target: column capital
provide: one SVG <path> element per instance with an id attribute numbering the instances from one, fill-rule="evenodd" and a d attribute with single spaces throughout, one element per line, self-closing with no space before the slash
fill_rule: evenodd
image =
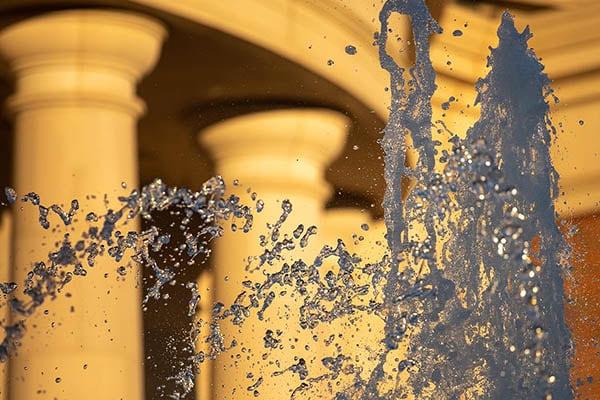
<path id="1" fill-rule="evenodd" d="M 47 13 L 18 22 L 0 31 L 0 55 L 6 59 L 16 77 L 16 92 L 8 101 L 8 108 L 14 113 L 31 109 L 85 104 L 123 109 L 136 115 L 144 110 L 143 102 L 135 96 L 135 85 L 140 78 L 153 68 L 158 59 L 162 42 L 167 34 L 160 22 L 145 16 L 126 11 L 78 9 Z"/>
<path id="2" fill-rule="evenodd" d="M 323 172 L 328 164 L 334 160 L 341 152 L 346 140 L 350 123 L 349 119 L 341 113 L 327 109 L 313 108 L 299 108 L 295 109 L 273 110 L 243 115 L 215 124 L 199 134 L 199 142 L 209 151 L 217 165 L 217 172 L 227 179 L 239 179 L 242 183 L 263 189 L 271 187 L 281 190 L 293 190 L 311 193 L 317 192 L 323 197 L 329 194 L 329 188 L 324 179 Z"/>

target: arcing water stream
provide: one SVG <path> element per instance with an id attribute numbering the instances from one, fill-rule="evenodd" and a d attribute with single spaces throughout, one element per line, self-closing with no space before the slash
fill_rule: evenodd
<path id="1" fill-rule="evenodd" d="M 442 31 L 421 0 L 388 0 L 380 13 L 381 29 L 377 39 L 382 67 L 389 72 L 392 102 L 383 140 L 387 188 L 384 203 L 388 253 L 376 263 L 362 262 L 360 254 L 351 254 L 341 240 L 332 246 L 324 246 L 314 260 L 281 261 L 283 256 L 306 246 L 316 232 L 316 227 L 285 227 L 294 204 L 283 200 L 280 218 L 271 224 L 253 268 L 271 268 L 261 281 L 247 280 L 233 304 L 215 303 L 210 321 L 197 320 L 189 330 L 189 361 L 174 374 L 175 390 L 164 394 L 174 399 L 186 399 L 204 365 L 224 353 L 239 351 L 235 340 L 228 342 L 221 333 L 221 323 L 244 324 L 251 316 L 263 320 L 272 306 L 292 292 L 301 304 L 295 325 L 311 333 L 348 315 L 367 314 L 382 318 L 385 326 L 372 368 L 347 355 L 344 342 L 314 334 L 314 340 L 335 348 L 336 354 L 322 359 L 318 367 L 299 357 L 297 363 L 273 369 L 271 363 L 252 372 L 254 382 L 247 389 L 259 397 L 262 383 L 290 373 L 299 381 L 291 397 L 309 397 L 329 384 L 332 398 L 382 400 L 406 398 L 433 399 L 572 399 L 569 381 L 570 336 L 564 320 L 562 272 L 570 251 L 558 228 L 553 203 L 557 193 L 557 175 L 550 161 L 549 148 L 554 133 L 548 113 L 549 81 L 533 51 L 527 47 L 530 31 L 518 32 L 510 15 L 504 14 L 498 32 L 499 44 L 489 56 L 489 74 L 476 84 L 482 116 L 463 138 L 452 137 L 452 151 L 440 151 L 432 136 L 432 98 L 435 88 L 435 75 L 429 56 L 429 38 Z M 162 298 L 161 288 L 177 279 L 178 271 L 210 256 L 210 242 L 223 234 L 225 223 L 235 222 L 244 233 L 253 229 L 253 215 L 261 212 L 265 204 L 253 197 L 249 207 L 238 196 L 226 195 L 224 181 L 218 177 L 207 181 L 199 192 L 169 187 L 159 180 L 120 199 L 121 208 L 102 215 L 86 214 L 89 227 L 78 238 L 66 234 L 61 247 L 34 265 L 25 282 L 1 284 L 14 316 L 0 348 L 2 362 L 17 350 L 29 317 L 73 279 L 82 279 L 97 257 L 111 257 L 118 263 L 127 258 L 151 270 L 155 281 L 148 288 L 142 304 Z M 407 72 L 387 52 L 389 18 L 396 13 L 407 15 L 412 22 L 416 54 L 415 65 Z M 154 212 L 168 210 L 181 228 L 184 244 L 178 243 L 154 226 L 141 232 L 120 232 L 123 222 L 138 217 L 149 220 Z M 20 197 L 11 189 L 5 190 L 8 203 L 27 202 L 39 208 L 41 226 L 47 230 L 54 215 L 69 226 L 80 210 L 75 200 L 67 212 L 57 205 L 46 207 L 34 192 Z M 256 332 L 264 338 L 264 346 L 273 359 L 278 351 L 294 351 L 279 340 L 281 332 Z M 163 267 L 156 257 L 164 246 L 177 247 L 179 261 Z M 200 295 L 196 282 L 186 282 L 191 294 L 186 314 L 196 316 Z M 418 152 L 416 167 L 406 167 L 407 135 Z M 403 200 L 402 181 L 409 178 L 415 185 Z M 207 350 L 196 352 L 196 340 L 206 341 Z M 117 272 L 125 276 L 127 269 L 121 266 Z"/>

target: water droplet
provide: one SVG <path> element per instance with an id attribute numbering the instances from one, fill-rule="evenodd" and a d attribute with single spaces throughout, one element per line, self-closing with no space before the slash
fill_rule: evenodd
<path id="1" fill-rule="evenodd" d="M 11 204 L 15 203 L 17 199 L 17 194 L 15 190 L 13 188 L 9 187 L 5 187 L 5 195 L 8 203 Z"/>
<path id="2" fill-rule="evenodd" d="M 357 48 L 355 46 L 351 45 L 347 45 L 345 48 L 345 52 L 349 55 L 353 55 L 357 54 Z"/>
<path id="3" fill-rule="evenodd" d="M 6 283 L 0 283 L 0 290 L 3 294 L 7 295 L 13 292 L 18 287 L 17 283 L 13 282 L 8 282 Z"/>

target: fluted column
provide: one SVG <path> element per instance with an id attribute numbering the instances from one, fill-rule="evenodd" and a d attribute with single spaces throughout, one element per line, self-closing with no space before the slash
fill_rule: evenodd
<path id="1" fill-rule="evenodd" d="M 16 93 L 8 100 L 8 107 L 14 115 L 14 185 L 18 193 L 37 192 L 45 205 L 56 203 L 68 206 L 72 199 L 80 199 L 83 214 L 92 211 L 102 214 L 115 203 L 116 196 L 125 192 L 121 187 L 122 182 L 134 188 L 138 182 L 136 123 L 145 106 L 136 95 L 136 82 L 156 64 L 165 32 L 160 23 L 144 16 L 126 12 L 85 9 L 54 12 L 34 17 L 14 24 L 0 32 L 0 53 L 7 61 L 16 78 Z M 142 373 L 142 331 L 139 286 L 134 272 L 124 280 L 114 273 L 119 265 L 106 259 L 99 259 L 95 268 L 89 268 L 87 277 L 76 277 L 56 300 L 45 304 L 28 320 L 26 337 L 10 365 L 9 390 L 11 400 L 50 399 L 111 399 L 138 400 L 143 398 Z M 13 276 L 21 284 L 33 261 L 44 260 L 66 231 L 64 227 L 53 230 L 58 221 L 54 219 L 49 230 L 42 229 L 37 220 L 37 210 L 25 204 L 22 211 L 15 210 Z M 80 214 L 71 234 L 74 239 L 80 237 L 85 218 Z M 109 202 L 105 206 L 103 197 L 106 193 Z M 131 224 L 125 229 L 135 229 L 136 224 Z"/>
<path id="2" fill-rule="evenodd" d="M 200 139 L 215 160 L 217 172 L 230 183 L 235 179 L 239 180 L 240 186 L 230 186 L 231 190 L 239 194 L 243 203 L 252 202 L 247 191 L 254 192 L 265 204 L 263 212 L 255 214 L 254 228 L 250 233 L 228 232 L 215 243 L 214 254 L 215 300 L 230 304 L 243 289 L 241 283 L 248 278 L 261 282 L 265 271 L 272 272 L 281 268 L 283 261 L 249 274 L 245 269 L 247 257 L 261 255 L 265 249 L 259 245 L 259 235 L 269 235 L 266 223 L 276 223 L 282 212 L 282 201 L 289 198 L 294 210 L 282 228 L 281 235 L 290 234 L 300 223 L 307 227 L 320 224 L 325 202 L 331 191 L 324 178 L 325 168 L 341 151 L 346 138 L 348 121 L 342 114 L 322 109 L 292 109 L 256 113 L 237 117 L 214 126 L 202 133 Z M 303 357 L 308 365 L 320 363 L 314 351 L 316 345 L 309 332 L 300 330 L 297 323 L 299 303 L 292 293 L 277 297 L 273 306 L 266 312 L 264 321 L 259 321 L 254 315 L 241 329 L 225 323 L 223 327 L 227 345 L 235 337 L 239 345 L 219 358 L 214 369 L 214 399 L 254 399 L 253 391 L 247 389 L 261 377 L 265 380 L 257 389 L 264 399 L 286 399 L 301 382 L 296 374 L 289 372 L 279 377 L 271 377 L 272 372 L 286 369 Z M 313 240 L 311 245 L 302 249 L 298 248 L 285 257 L 287 262 L 301 257 L 311 263 L 320 244 Z M 270 351 L 264 347 L 264 337 L 267 330 L 284 332 L 279 338 L 284 349 Z M 261 355 L 270 354 L 266 359 Z"/>

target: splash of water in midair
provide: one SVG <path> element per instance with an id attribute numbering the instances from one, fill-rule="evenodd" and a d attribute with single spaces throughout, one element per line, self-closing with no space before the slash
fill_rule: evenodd
<path id="1" fill-rule="evenodd" d="M 387 187 L 384 202 L 389 251 L 379 262 L 365 263 L 340 240 L 332 246 L 324 246 L 313 261 L 297 259 L 287 262 L 284 255 L 306 246 L 318 230 L 300 225 L 287 234 L 281 232 L 294 206 L 288 201 L 281 202 L 281 216 L 260 239 L 264 251 L 247 270 L 262 270 L 265 277 L 258 281 L 247 280 L 233 304 L 214 303 L 209 321 L 194 320 L 185 345 L 190 358 L 171 377 L 177 387 L 168 396 L 182 400 L 192 391 L 196 375 L 207 362 L 239 348 L 237 339 L 227 343 L 220 329 L 225 321 L 241 326 L 250 318 L 266 319 L 277 301 L 292 292 L 301 302 L 298 320 L 289 322 L 314 333 L 319 327 L 356 314 L 378 315 L 386 322 L 372 370 L 346 354 L 345 345 L 334 337 L 313 337 L 335 352 L 318 360 L 326 372 L 315 374 L 316 366 L 300 358 L 292 365 L 249 371 L 248 391 L 259 397 L 263 381 L 291 375 L 299 382 L 290 397 L 297 398 L 328 388 L 335 400 L 388 400 L 410 396 L 421 399 L 487 398 L 492 399 L 572 399 L 568 376 L 570 337 L 564 321 L 561 271 L 569 250 L 557 227 L 554 206 L 557 175 L 550 161 L 551 124 L 548 117 L 549 81 L 532 50 L 527 47 L 530 31 L 518 32 L 510 16 L 505 13 L 498 31 L 500 42 L 489 58 L 490 73 L 476 85 L 483 114 L 464 139 L 452 138 L 452 151 L 438 153 L 437 144 L 432 138 L 432 98 L 435 88 L 435 75 L 429 55 L 430 36 L 442 32 L 422 0 L 388 0 L 380 13 L 381 30 L 377 38 L 382 66 L 390 74 L 391 108 L 382 143 Z M 108 256 L 120 263 L 127 257 L 151 271 L 155 282 L 147 289 L 142 306 L 161 297 L 163 286 L 175 282 L 180 268 L 203 262 L 210 255 L 210 242 L 222 235 L 226 223 L 246 233 L 253 228 L 253 216 L 266 206 L 253 195 L 254 207 L 245 206 L 239 196 L 227 195 L 221 178 L 212 178 L 198 191 L 169 187 L 159 180 L 120 199 L 122 207 L 102 215 L 87 214 L 89 226 L 79 239 L 66 234 L 60 248 L 50 253 L 47 260 L 36 263 L 22 286 L 10 282 L 0 285 L 17 320 L 5 328 L 6 336 L 0 347 L 0 360 L 4 361 L 17 349 L 28 319 L 46 300 L 55 298 L 64 286 L 94 266 L 97 257 Z M 390 17 L 398 12 L 411 18 L 416 57 L 414 66 L 405 71 L 386 50 Z M 143 231 L 122 233 L 118 225 L 138 216 L 150 221 L 153 213 L 167 210 L 177 220 L 183 235 L 183 246 L 154 226 Z M 55 213 L 64 225 L 70 225 L 80 208 L 74 200 L 68 212 L 55 205 L 46 207 L 34 192 L 20 198 L 13 189 L 4 191 L 9 204 L 21 200 L 39 208 L 41 226 L 47 230 Z M 262 334 L 267 355 L 290 350 L 281 339 L 285 332 L 268 330 Z M 185 282 L 191 296 L 185 314 L 195 317 L 201 296 L 196 282 Z M 157 256 L 163 247 L 177 245 L 180 262 L 164 267 Z M 410 137 L 419 155 L 415 168 L 406 167 L 406 135 Z M 415 185 L 403 201 L 403 182 L 407 178 Z M 196 351 L 196 341 L 205 340 L 209 350 Z M 342 377 L 347 377 L 342 386 L 331 385 Z M 118 268 L 119 275 L 127 275 L 127 267 Z"/>
<path id="2" fill-rule="evenodd" d="M 457 170 L 472 176 L 470 180 L 457 188 L 456 195 L 461 217 L 452 230 L 456 239 L 448 242 L 443 255 L 444 274 L 458 288 L 466 289 L 464 301 L 453 295 L 444 311 L 445 319 L 427 321 L 416 339 L 423 346 L 422 353 L 448 354 L 441 365 L 429 365 L 416 376 L 417 387 L 426 384 L 425 377 L 434 377 L 454 395 L 465 389 L 465 374 L 485 371 L 485 394 L 491 398 L 572 398 L 568 372 L 569 367 L 570 337 L 564 320 L 562 275 L 569 249 L 556 223 L 557 217 L 553 204 L 557 194 L 557 174 L 552 165 L 549 152 L 552 126 L 548 116 L 549 108 L 546 100 L 552 93 L 549 87 L 550 82 L 533 51 L 526 46 L 531 35 L 528 29 L 519 34 L 511 16 L 505 12 L 498 32 L 499 44 L 489 57 L 490 73 L 477 83 L 478 97 L 482 110 L 480 119 L 468 133 L 464 142 L 455 141 L 455 157 L 445 169 L 453 175 Z M 485 330 L 485 334 L 466 334 L 479 330 Z M 427 337 L 426 332 L 436 332 Z"/>
<path id="3" fill-rule="evenodd" d="M 431 100 L 435 90 L 435 74 L 429 55 L 429 37 L 435 33 L 441 33 L 441 29 L 423 2 L 419 0 L 411 1 L 386 1 L 379 15 L 381 28 L 377 38 L 381 65 L 390 74 L 391 103 L 389 117 L 381 144 L 384 152 L 386 188 L 383 205 L 390 256 L 389 270 L 383 291 L 386 312 L 385 341 L 388 350 L 381 354 L 379 363 L 369 378 L 365 392 L 368 398 L 382 398 L 377 387 L 384 374 L 384 369 L 389 351 L 397 349 L 407 333 L 406 324 L 403 322 L 408 311 L 403 300 L 398 300 L 402 293 L 413 291 L 415 295 L 409 296 L 408 300 L 428 295 L 427 291 L 420 287 L 421 281 L 402 271 L 400 265 L 404 260 L 403 254 L 412 246 L 402 197 L 403 193 L 403 179 L 410 178 L 418 180 L 426 179 L 433 171 L 435 164 L 435 152 L 431 132 L 432 107 Z M 397 64 L 387 50 L 390 17 L 396 13 L 410 17 L 415 47 L 415 65 L 410 71 L 411 81 L 406 83 L 404 77 L 405 69 Z M 407 151 L 404 138 L 409 134 L 419 154 L 418 164 L 414 170 L 407 169 L 405 155 Z M 430 211 L 423 215 L 428 235 L 428 247 L 433 250 L 437 238 L 432 219 L 436 210 L 430 207 Z M 437 269 L 434 257 L 430 257 L 427 261 L 433 275 Z"/>
<path id="4" fill-rule="evenodd" d="M 398 317 L 408 307 L 390 302 L 401 292 L 409 274 L 393 266 L 410 259 L 406 249 L 415 245 L 410 238 L 410 225 L 423 224 L 426 233 L 418 247 L 426 246 L 426 254 L 411 264 L 426 263 L 427 273 L 414 279 L 413 287 L 426 288 L 412 308 L 419 311 L 420 322 L 410 342 L 407 365 L 417 366 L 409 381 L 417 398 L 457 398 L 468 393 L 479 398 L 573 398 L 568 377 L 570 338 L 564 319 L 562 268 L 569 250 L 557 226 L 553 201 L 556 197 L 557 174 L 552 166 L 549 151 L 551 140 L 547 98 L 551 93 L 549 81 L 533 51 L 528 48 L 529 28 L 519 34 L 510 15 L 505 13 L 498 31 L 499 45 L 489 57 L 490 74 L 476 84 L 483 113 L 464 141 L 454 137 L 453 155 L 445 154 L 437 160 L 444 168 L 444 174 L 435 172 L 435 143 L 431 137 L 431 101 L 435 76 L 428 54 L 429 35 L 440 31 L 421 1 L 387 1 L 382 11 L 379 41 L 382 65 L 390 74 L 393 100 L 382 146 L 385 152 L 387 190 L 384 205 L 392 262 L 386 289 L 386 303 L 390 309 L 386 326 L 386 340 L 391 347 L 406 335 L 406 328 L 398 335 Z M 411 82 L 403 82 L 404 71 L 386 52 L 388 20 L 393 12 L 411 16 L 416 52 L 415 66 L 410 70 Z M 419 155 L 416 168 L 408 171 L 404 164 L 403 137 L 406 133 L 411 136 Z M 404 175 L 416 179 L 416 186 L 402 202 L 401 179 Z M 532 243 L 536 238 L 540 248 L 533 252 Z"/>

